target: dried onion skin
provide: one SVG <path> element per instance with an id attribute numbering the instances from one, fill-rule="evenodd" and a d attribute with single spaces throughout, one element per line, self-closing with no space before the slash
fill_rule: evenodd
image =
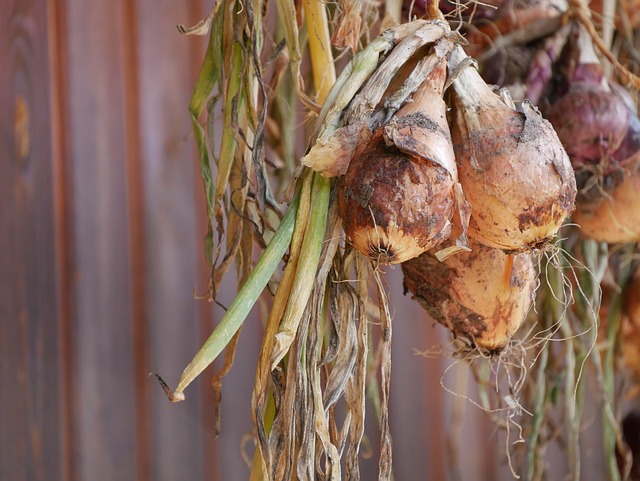
<path id="1" fill-rule="evenodd" d="M 575 177 L 568 156 L 550 123 L 526 101 L 516 107 L 494 93 L 472 66 L 464 67 L 465 57 L 461 51 L 453 50 L 449 66 L 453 67 L 454 110 L 451 129 L 458 166 L 459 181 L 472 208 L 469 236 L 488 246 L 513 251 L 525 251 L 545 246 L 574 209 L 576 193 Z"/>
<path id="2" fill-rule="evenodd" d="M 433 250 L 402 264 L 405 290 L 410 292 L 435 320 L 449 329 L 455 336 L 467 339 L 478 347 L 494 353 L 503 349 L 524 321 L 532 305 L 537 276 L 532 253 L 508 254 L 501 250 L 470 242 L 471 252 L 458 252 L 440 263 Z"/>

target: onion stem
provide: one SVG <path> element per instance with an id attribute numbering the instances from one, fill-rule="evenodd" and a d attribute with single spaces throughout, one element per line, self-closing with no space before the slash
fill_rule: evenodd
<path id="1" fill-rule="evenodd" d="M 184 400 L 183 390 L 217 357 L 240 327 L 266 285 L 289 246 L 293 232 L 295 218 L 298 206 L 299 197 L 297 194 L 288 209 L 276 233 L 260 258 L 248 279 L 213 332 L 183 372 L 172 400 L 177 402 Z"/>

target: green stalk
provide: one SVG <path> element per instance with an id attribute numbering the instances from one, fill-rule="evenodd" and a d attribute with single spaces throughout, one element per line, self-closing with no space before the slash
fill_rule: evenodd
<path id="1" fill-rule="evenodd" d="M 213 362 L 238 330 L 270 279 L 290 244 L 300 195 L 296 195 L 288 209 L 277 231 L 257 263 L 253 271 L 216 328 L 183 372 L 172 400 L 176 402 L 184 400 L 183 390 L 208 366 Z"/>
<path id="2" fill-rule="evenodd" d="M 233 122 L 233 103 L 237 102 L 237 111 L 242 110 L 243 97 L 240 93 L 242 86 L 242 78 L 243 56 L 242 50 L 239 44 L 234 43 L 233 48 L 232 67 L 228 79 L 227 90 L 225 94 L 225 99 L 223 128 L 218 163 L 218 171 L 216 179 L 214 202 L 216 202 L 225 192 L 235 155 L 237 144 L 234 131 Z"/>
<path id="3" fill-rule="evenodd" d="M 312 206 L 308 225 L 306 229 L 300 255 L 292 288 L 276 340 L 271 359 L 271 367 L 273 370 L 287 352 L 295 336 L 304 310 L 315 283 L 316 272 L 320 257 L 326 227 L 330 188 L 330 181 L 318 174 L 314 174 L 312 189 Z"/>
<path id="4" fill-rule="evenodd" d="M 205 256 L 208 262 L 211 262 L 213 249 L 213 229 L 212 224 L 214 217 L 213 201 L 214 197 L 214 183 L 209 154 L 207 139 L 205 131 L 199 122 L 199 118 L 207 102 L 216 83 L 222 82 L 222 64 L 219 60 L 222 56 L 222 42 L 221 28 L 223 21 L 224 11 L 217 8 L 214 12 L 214 17 L 207 49 L 189 105 L 189 111 L 191 115 L 193 131 L 197 149 L 202 177 L 204 185 L 208 219 L 208 232 L 205 241 Z"/>

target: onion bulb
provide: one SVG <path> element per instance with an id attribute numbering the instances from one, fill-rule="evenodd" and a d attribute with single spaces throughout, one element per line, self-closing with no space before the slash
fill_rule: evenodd
<path id="1" fill-rule="evenodd" d="M 537 277 L 531 253 L 508 254 L 501 250 L 489 247 L 470 241 L 471 252 L 459 252 L 440 263 L 432 250 L 402 264 L 405 290 L 410 292 L 436 321 L 448 328 L 455 336 L 467 339 L 477 347 L 494 352 L 502 349 L 524 321 L 531 306 Z"/>
<path id="2" fill-rule="evenodd" d="M 552 106 L 549 113 L 549 118 L 572 161 L 576 170 L 583 168 L 587 165 L 606 161 L 607 154 L 612 154 L 620 147 L 629 126 L 630 114 L 624 102 L 606 89 L 583 82 L 575 82 L 568 93 Z"/>
<path id="3" fill-rule="evenodd" d="M 640 242 L 640 195 L 640 171 L 628 176 L 622 183 L 614 189 L 610 197 L 601 202 L 594 210 L 579 208 L 573 216 L 573 222 L 581 226 L 581 234 L 600 242 L 615 243 Z"/>
<path id="4" fill-rule="evenodd" d="M 441 97 L 446 75 L 446 65 L 443 58 L 414 94 L 411 102 L 405 103 L 388 124 L 375 130 L 366 148 L 352 159 L 339 187 L 338 194 L 338 207 L 348 239 L 360 252 L 374 260 L 386 264 L 399 263 L 417 256 L 449 238 L 455 202 L 453 188 L 457 180 L 455 160 L 446 118 L 446 105 Z"/>
<path id="5" fill-rule="evenodd" d="M 485 245 L 506 250 L 522 251 L 542 247 L 554 236 L 565 219 L 574 209 L 576 190 L 575 177 L 568 157 L 550 123 L 544 119 L 536 109 L 525 102 L 516 109 L 495 94 L 472 67 L 463 67 L 452 71 L 455 105 L 452 134 L 458 165 L 459 181 L 472 208 L 469 235 Z M 450 67 L 460 65 L 464 60 L 464 53 L 458 48 L 452 52 Z"/>
<path id="6" fill-rule="evenodd" d="M 554 70 L 555 76 L 550 86 L 549 101 L 552 104 L 546 113 L 568 153 L 576 175 L 578 190 L 578 205 L 597 204 L 621 182 L 624 176 L 620 161 L 629 156 L 629 144 L 618 152 L 628 136 L 633 113 L 627 104 L 630 100 L 621 93 L 621 87 L 613 90 L 604 75 L 604 69 L 595 52 L 591 37 L 581 24 L 575 22 L 567 25 L 569 34 Z"/>

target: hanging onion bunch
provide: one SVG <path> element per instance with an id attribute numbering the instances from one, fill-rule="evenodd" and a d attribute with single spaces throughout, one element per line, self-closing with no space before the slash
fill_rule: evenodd
<path id="1" fill-rule="evenodd" d="M 439 244 L 450 237 L 454 210 L 464 207 L 446 113 L 448 108 L 442 97 L 447 76 L 446 56 L 460 39 L 444 22 L 431 21 L 399 44 L 371 76 L 341 115 L 339 127 L 330 135 L 320 138 L 302 162 L 328 176 L 338 175 L 338 210 L 348 241 L 363 254 L 375 261 L 385 264 L 399 263 L 415 257 Z M 465 248 L 465 227 L 458 243 Z"/>
<path id="2" fill-rule="evenodd" d="M 469 63 L 460 48 L 451 54 L 450 64 L 454 93 L 454 117 L 452 123 L 452 133 L 460 183 L 472 208 L 469 235 L 486 245 L 507 250 L 522 251 L 543 247 L 556 233 L 564 221 L 574 209 L 576 186 L 574 175 L 569 159 L 550 123 L 543 118 L 538 111 L 527 102 L 516 106 L 506 98 L 496 95 Z"/>
<path id="3" fill-rule="evenodd" d="M 436 321 L 448 328 L 456 337 L 465 339 L 470 345 L 494 353 L 503 349 L 524 321 L 532 303 L 537 276 L 531 253 L 507 254 L 503 251 L 470 241 L 471 252 L 459 252 L 440 263 L 433 250 L 402 264 L 405 290 L 410 292 Z"/>
<path id="4" fill-rule="evenodd" d="M 564 27 L 546 41 L 545 48 L 537 54 L 529 69 L 527 80 L 528 96 L 541 104 L 569 155 L 576 177 L 578 190 L 577 209 L 572 219 L 582 227 L 581 234 L 600 241 L 611 242 L 631 242 L 640 239 L 636 201 L 637 171 L 640 158 L 640 123 L 633 102 L 628 94 L 621 86 L 606 80 L 603 67 L 595 52 L 591 37 L 582 24 L 573 22 Z"/>

